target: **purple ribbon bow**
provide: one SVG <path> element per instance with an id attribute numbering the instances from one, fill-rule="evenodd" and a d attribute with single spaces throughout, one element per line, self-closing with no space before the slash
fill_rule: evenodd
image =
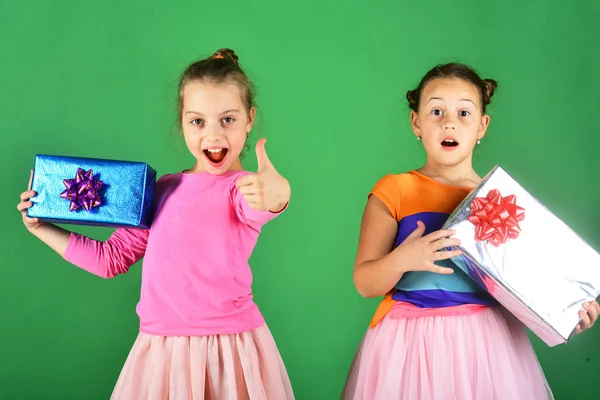
<path id="1" fill-rule="evenodd" d="M 97 179 L 94 179 L 92 169 L 85 171 L 80 168 L 78 168 L 75 179 L 64 179 L 63 182 L 66 188 L 59 196 L 70 201 L 70 211 L 74 211 L 80 208 L 82 208 L 88 211 L 94 207 L 101 205 L 101 201 L 99 191 L 103 184 L 103 182 Z"/>

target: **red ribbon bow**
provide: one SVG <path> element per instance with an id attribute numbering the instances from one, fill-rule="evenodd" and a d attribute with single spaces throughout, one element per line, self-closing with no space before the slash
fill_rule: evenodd
<path id="1" fill-rule="evenodd" d="M 525 213 L 525 209 L 516 205 L 516 196 L 514 195 L 503 197 L 496 188 L 488 193 L 486 197 L 477 197 L 472 201 L 471 208 L 471 213 L 468 219 L 476 227 L 475 236 L 475 241 L 488 241 L 496 247 L 506 242 L 509 238 L 516 239 L 522 231 L 518 223 L 524 220 Z"/>

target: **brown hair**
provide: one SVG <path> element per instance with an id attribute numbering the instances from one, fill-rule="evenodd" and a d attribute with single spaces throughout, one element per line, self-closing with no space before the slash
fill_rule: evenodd
<path id="1" fill-rule="evenodd" d="M 179 94 L 178 107 L 179 121 L 181 122 L 183 102 L 183 93 L 185 86 L 191 82 L 203 80 L 219 84 L 222 83 L 233 83 L 239 88 L 244 106 L 248 112 L 254 105 L 253 85 L 239 65 L 238 61 L 238 57 L 232 49 L 224 48 L 217 51 L 211 56 L 205 59 L 193 63 L 186 68 L 180 80 L 179 87 Z"/>
<path id="2" fill-rule="evenodd" d="M 496 81 L 492 79 L 481 79 L 479 75 L 469 66 L 459 63 L 439 64 L 431 69 L 422 79 L 416 89 L 408 91 L 406 95 L 410 107 L 413 111 L 418 112 L 421 95 L 424 88 L 430 81 L 439 78 L 458 78 L 470 83 L 477 87 L 480 94 L 480 98 L 483 114 L 486 110 L 486 106 L 490 104 L 493 95 L 498 85 Z"/>

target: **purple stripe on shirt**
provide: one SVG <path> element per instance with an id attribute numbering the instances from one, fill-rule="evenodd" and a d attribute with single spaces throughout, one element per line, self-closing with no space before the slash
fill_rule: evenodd
<path id="1" fill-rule="evenodd" d="M 393 292 L 392 299 L 407 302 L 421 308 L 430 308 L 456 306 L 460 305 L 469 304 L 488 305 L 490 306 L 498 304 L 489 294 L 483 292 L 475 293 L 454 292 L 436 289 L 437 290 L 424 290 L 402 291 Z"/>

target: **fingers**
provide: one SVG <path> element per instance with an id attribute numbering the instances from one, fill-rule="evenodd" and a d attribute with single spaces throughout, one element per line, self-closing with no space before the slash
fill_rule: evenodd
<path id="1" fill-rule="evenodd" d="M 34 225 L 39 223 L 39 218 L 31 218 L 27 216 L 27 210 L 33 206 L 33 202 L 28 199 L 38 194 L 31 189 L 32 184 L 33 170 L 30 170 L 30 176 L 28 186 L 28 190 L 24 192 L 19 196 L 21 201 L 17 204 L 17 208 L 22 214 L 24 222 L 29 225 Z"/>
<path id="2" fill-rule="evenodd" d="M 241 194 L 245 196 L 250 195 L 256 195 L 261 194 L 263 189 L 263 185 L 256 175 L 252 174 L 251 175 L 247 175 L 241 178 L 236 182 L 236 186 Z"/>
<path id="3" fill-rule="evenodd" d="M 242 186 L 239 188 L 239 192 L 246 197 L 246 196 L 251 195 L 256 195 L 258 191 L 256 185 L 245 185 L 247 186 Z"/>
<path id="4" fill-rule="evenodd" d="M 245 195 L 244 198 L 250 207 L 255 210 L 260 211 L 266 211 L 266 208 L 261 196 L 250 194 L 252 195 Z"/>
<path id="5" fill-rule="evenodd" d="M 257 143 L 255 149 L 258 165 L 258 171 L 268 167 L 272 167 L 272 164 L 267 154 L 265 147 L 266 139 L 262 137 Z"/>
<path id="6" fill-rule="evenodd" d="M 264 203 L 263 189 L 263 185 L 259 178 L 256 174 L 249 174 L 244 176 L 237 180 L 236 185 L 241 195 L 243 195 L 245 200 L 252 209 L 260 211 L 265 211 L 266 209 Z"/>
<path id="7" fill-rule="evenodd" d="M 429 268 L 425 269 L 428 271 L 439 274 L 444 274 L 446 275 L 451 274 L 455 271 L 451 268 L 442 267 L 432 263 Z"/>
<path id="8" fill-rule="evenodd" d="M 33 202 L 29 201 L 29 199 L 37 194 L 35 191 L 29 190 L 25 192 L 23 192 L 20 196 L 21 202 L 17 203 L 17 208 L 20 212 L 25 213 L 27 209 L 32 207 L 33 206 Z"/>
<path id="9" fill-rule="evenodd" d="M 586 311 L 583 310 L 579 312 L 581 319 L 581 321 L 579 325 L 582 331 L 590 328 L 592 324 L 590 318 L 590 317 Z"/>
<path id="10" fill-rule="evenodd" d="M 26 216 L 25 215 L 24 220 L 27 224 L 33 225 L 38 223 L 39 221 L 39 219 L 37 218 L 31 218 Z"/>
<path id="11" fill-rule="evenodd" d="M 441 251 L 437 251 L 433 253 L 433 260 L 435 261 L 439 261 L 448 259 L 462 255 L 462 251 L 457 249 L 458 250 Z"/>
<path id="12" fill-rule="evenodd" d="M 255 194 L 248 194 L 244 195 L 244 201 L 245 199 L 247 203 L 258 203 L 260 199 L 258 198 L 260 197 Z"/>
<path id="13" fill-rule="evenodd" d="M 22 214 L 24 222 L 31 225 L 36 224 L 39 222 L 39 218 L 31 218 L 27 216 L 27 210 L 34 204 L 30 201 L 26 201 L 24 202 L 20 202 L 17 206 L 17 208 Z"/>
<path id="14" fill-rule="evenodd" d="M 446 229 L 448 230 L 440 230 L 433 232 L 426 236 L 425 237 L 429 242 L 433 242 L 440 239 L 445 238 L 447 238 L 453 236 L 456 232 L 457 231 L 450 229 Z"/>
<path id="15" fill-rule="evenodd" d="M 417 228 L 407 236 L 404 242 L 408 242 L 412 240 L 416 240 L 418 238 L 422 237 L 425 231 L 425 226 L 421 221 L 417 221 Z"/>
<path id="16" fill-rule="evenodd" d="M 28 190 L 28 191 L 22 193 L 20 196 L 21 201 L 25 201 L 32 197 L 33 197 L 37 194 L 36 192 L 32 190 Z"/>
<path id="17" fill-rule="evenodd" d="M 433 242 L 429 245 L 433 252 L 441 249 L 445 249 L 449 247 L 456 247 L 460 246 L 461 242 L 458 238 L 444 238 Z"/>
<path id="18" fill-rule="evenodd" d="M 249 174 L 239 178 L 236 182 L 236 187 L 239 188 L 257 183 L 258 179 L 256 175 L 254 174 Z"/>
<path id="19" fill-rule="evenodd" d="M 575 329 L 573 335 L 577 335 L 593 326 L 597 320 L 600 313 L 600 306 L 596 300 L 592 302 L 588 302 L 583 304 L 584 311 L 582 309 L 579 313 L 581 320 Z"/>
<path id="20" fill-rule="evenodd" d="M 30 201 L 24 201 L 19 203 L 18 202 L 17 209 L 22 212 L 23 212 L 32 207 L 33 205 L 34 204 Z"/>
<path id="21" fill-rule="evenodd" d="M 600 307 L 596 301 L 585 303 L 583 306 L 584 310 L 580 311 L 580 315 L 582 320 L 580 324 L 582 330 L 588 329 L 592 327 L 598 318 L 598 316 L 600 313 Z"/>
<path id="22" fill-rule="evenodd" d="M 588 312 L 590 315 L 593 324 L 595 323 L 600 315 L 600 305 L 597 301 L 593 301 L 590 306 L 590 310 Z"/>

